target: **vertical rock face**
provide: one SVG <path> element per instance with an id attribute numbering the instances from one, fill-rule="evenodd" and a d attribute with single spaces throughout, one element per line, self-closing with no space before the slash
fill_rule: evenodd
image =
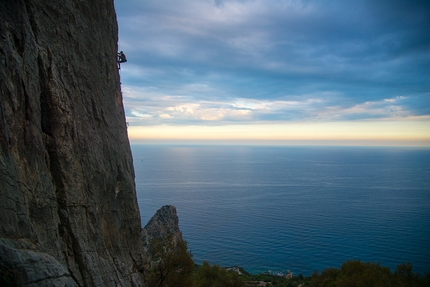
<path id="1" fill-rule="evenodd" d="M 122 286 L 143 285 L 143 249 L 140 236 L 140 217 L 136 200 L 131 152 L 129 146 L 116 61 L 117 43 L 117 21 L 112 0 L 66 0 L 62 1 L 40 0 L 5 0 L 0 2 L 0 226 L 0 277 L 11 284 L 31 286 Z"/>
<path id="2" fill-rule="evenodd" d="M 146 225 L 142 230 L 142 239 L 145 247 L 150 244 L 151 240 L 156 238 L 159 239 L 165 238 L 168 234 L 172 235 L 174 240 L 183 240 L 181 232 L 179 226 L 179 220 L 177 214 L 176 207 L 171 205 L 165 205 L 158 210 L 154 216 L 150 219 Z"/>
<path id="3" fill-rule="evenodd" d="M 142 237 L 143 245 L 145 249 L 145 253 L 148 257 L 148 261 L 150 261 L 151 254 L 150 253 L 150 249 L 151 241 L 154 239 L 162 240 L 171 237 L 174 247 L 178 241 L 183 241 L 182 233 L 179 227 L 179 220 L 177 214 L 176 207 L 171 205 L 166 205 L 159 209 L 156 213 L 148 222 L 141 232 Z"/>

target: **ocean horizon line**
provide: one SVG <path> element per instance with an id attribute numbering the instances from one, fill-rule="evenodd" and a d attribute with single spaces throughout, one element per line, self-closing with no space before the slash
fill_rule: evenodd
<path id="1" fill-rule="evenodd" d="M 325 141 L 319 140 L 306 140 L 302 141 L 296 140 L 286 141 L 282 140 L 278 141 L 274 140 L 163 140 L 142 140 L 130 139 L 130 145 L 155 145 L 172 146 L 177 145 L 200 146 L 256 146 L 279 147 L 307 147 L 305 146 L 314 147 L 387 147 L 410 148 L 430 149 L 430 142 L 390 141 L 345 141 L 329 140 Z"/>

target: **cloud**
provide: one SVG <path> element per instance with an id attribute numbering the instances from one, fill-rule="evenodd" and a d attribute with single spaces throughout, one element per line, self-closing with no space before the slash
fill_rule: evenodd
<path id="1" fill-rule="evenodd" d="M 212 97 L 201 97 L 199 93 L 208 91 L 216 93 L 211 87 L 204 85 L 184 86 L 180 87 L 171 95 L 161 94 L 155 89 L 144 87 L 128 88 L 124 90 L 124 100 L 128 122 L 132 125 L 160 125 L 164 124 L 175 125 L 218 125 L 264 123 L 288 121 L 301 122 L 312 122 L 319 121 L 324 122 L 364 120 L 368 119 L 379 120 L 408 118 L 418 116 L 411 107 L 411 98 L 402 96 L 373 101 L 368 101 L 357 103 L 344 100 L 343 95 L 335 92 L 326 92 L 322 94 L 314 94 L 290 96 L 284 98 L 268 100 L 264 99 L 233 98 L 227 99 Z"/>
<path id="2" fill-rule="evenodd" d="M 430 4 L 426 1 L 304 1 L 294 0 L 272 1 L 262 0 L 218 1 L 157 1 L 117 0 L 116 5 L 120 30 L 120 49 L 125 51 L 129 60 L 121 69 L 121 78 L 128 121 L 133 125 L 184 124 L 211 125 L 224 125 L 235 123 L 294 121 L 349 121 L 371 119 L 396 119 L 430 115 Z"/>

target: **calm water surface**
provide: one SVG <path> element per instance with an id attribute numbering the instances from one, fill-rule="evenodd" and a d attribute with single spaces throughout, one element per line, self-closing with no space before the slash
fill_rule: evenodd
<path id="1" fill-rule="evenodd" d="M 161 206 L 168 204 L 176 206 L 180 221 L 180 227 L 197 264 L 207 259 L 211 264 L 219 264 L 223 266 L 238 265 L 253 273 L 269 270 L 280 271 L 290 270 L 296 274 L 310 275 L 313 271 L 333 267 L 337 268 L 346 260 L 359 259 L 363 261 L 378 262 L 393 269 L 402 262 L 412 262 L 415 272 L 430 272 L 430 150 L 401 148 L 302 147 L 160 146 L 132 145 L 138 199 L 143 226 Z"/>

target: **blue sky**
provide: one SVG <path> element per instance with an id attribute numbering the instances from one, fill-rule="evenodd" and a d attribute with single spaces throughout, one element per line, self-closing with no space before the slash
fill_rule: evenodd
<path id="1" fill-rule="evenodd" d="M 239 140 L 379 140 L 418 141 L 430 146 L 430 1 L 281 1 L 266 0 L 212 1 L 177 0 L 173 1 L 131 0 L 115 0 L 119 29 L 119 49 L 126 53 L 129 62 L 122 65 L 121 79 L 130 139 L 205 139 L 202 133 L 209 130 L 213 139 Z M 300 136 L 294 133 L 304 126 L 309 128 Z M 344 138 L 332 135 L 349 133 L 350 137 Z M 239 131 L 249 131 L 248 135 L 236 136 Z M 388 130 L 392 133 L 388 137 L 379 136 Z M 322 136 L 312 138 L 319 131 Z M 274 129 L 273 134 L 264 132 Z"/>

